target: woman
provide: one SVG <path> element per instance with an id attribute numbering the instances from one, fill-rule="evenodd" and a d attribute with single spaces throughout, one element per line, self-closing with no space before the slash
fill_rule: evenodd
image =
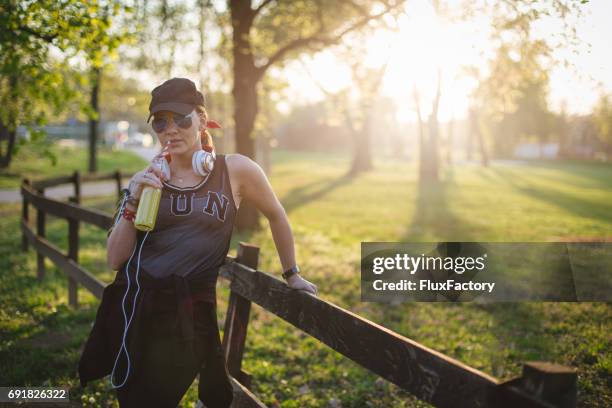
<path id="1" fill-rule="evenodd" d="M 79 366 L 81 385 L 111 373 L 111 383 L 122 407 L 175 407 L 199 372 L 199 399 L 209 408 L 231 406 L 232 390 L 220 341 L 216 315 L 216 284 L 219 266 L 223 263 L 228 252 L 233 225 L 238 207 L 243 199 L 249 200 L 267 217 L 288 286 L 317 295 L 317 287 L 301 277 L 295 261 L 293 237 L 286 215 L 261 168 L 247 157 L 237 154 L 215 156 L 208 127 L 218 127 L 214 121 L 209 121 L 204 107 L 204 97 L 189 79 L 174 78 L 153 89 L 149 119 L 153 117 L 152 126 L 169 157 L 169 175 L 153 164 L 133 176 L 107 240 L 107 257 L 109 265 L 118 272 L 114 282 L 105 289 L 93 329 L 85 346 Z M 145 186 L 162 189 L 162 196 L 154 230 L 145 233 L 134 228 L 134 215 Z M 196 166 L 195 154 L 210 155 L 213 161 L 212 170 Z"/>

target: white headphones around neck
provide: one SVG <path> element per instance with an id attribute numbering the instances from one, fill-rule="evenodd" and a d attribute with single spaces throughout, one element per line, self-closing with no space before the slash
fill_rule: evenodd
<path id="1" fill-rule="evenodd" d="M 192 158 L 192 167 L 195 173 L 204 177 L 208 176 L 213 170 L 216 157 L 214 150 L 210 149 L 211 151 L 202 149 L 193 153 Z M 169 180 L 171 176 L 169 161 L 166 155 L 160 155 L 157 164 L 159 168 Z M 171 162 L 171 157 L 169 156 Z"/>

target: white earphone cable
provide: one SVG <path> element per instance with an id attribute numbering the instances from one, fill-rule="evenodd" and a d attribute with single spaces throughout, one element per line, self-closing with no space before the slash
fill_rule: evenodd
<path id="1" fill-rule="evenodd" d="M 124 331 L 122 339 L 122 343 L 114 363 L 110 378 L 111 387 L 115 389 L 120 388 L 126 383 L 129 376 L 131 366 L 131 362 L 128 350 L 127 351 L 126 341 L 129 328 L 135 313 L 137 297 L 140 291 L 139 276 L 141 254 L 142 248 L 149 233 L 148 231 L 145 235 L 138 251 L 137 266 L 135 277 L 137 288 L 134 298 L 130 317 L 128 320 L 125 305 L 125 301 L 129 293 L 130 287 L 130 280 L 128 268 L 136 251 L 137 245 L 135 245 L 134 250 L 126 264 L 125 269 L 127 280 L 127 287 L 122 302 L 122 310 L 124 318 Z M 118 361 L 123 351 L 124 351 L 127 359 L 127 367 L 125 376 L 122 383 L 118 385 L 115 384 L 113 380 Z"/>

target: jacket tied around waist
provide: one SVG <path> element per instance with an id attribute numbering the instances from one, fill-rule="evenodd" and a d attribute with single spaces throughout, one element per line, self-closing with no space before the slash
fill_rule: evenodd
<path id="1" fill-rule="evenodd" d="M 170 311 L 175 313 L 176 334 L 194 359 L 195 355 L 193 346 L 195 336 L 194 303 L 204 301 L 216 304 L 216 280 L 211 287 L 210 277 L 211 270 L 185 277 L 173 275 L 162 278 L 155 278 L 145 273 L 140 273 L 137 282 L 134 270 L 129 267 L 130 279 L 129 292 L 125 268 L 116 273 L 115 280 L 104 289 L 102 299 L 96 315 L 95 321 L 82 353 L 78 368 L 81 386 L 85 386 L 90 381 L 109 375 L 115 366 L 113 384 L 127 384 L 132 373 L 138 369 L 144 342 L 143 330 L 147 321 L 155 316 L 156 311 Z M 126 321 L 130 322 L 124 343 L 123 339 Z M 213 273 L 218 274 L 218 268 L 214 268 Z"/>

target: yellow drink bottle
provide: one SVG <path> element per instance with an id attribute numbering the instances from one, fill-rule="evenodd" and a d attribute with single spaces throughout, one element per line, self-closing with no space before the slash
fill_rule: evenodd
<path id="1" fill-rule="evenodd" d="M 160 200 L 162 194 L 161 189 L 147 186 L 143 189 L 134 222 L 135 228 L 142 231 L 150 231 L 154 229 L 159 207 Z M 157 156 L 154 162 L 161 171 L 169 177 L 169 171 L 168 162 L 165 155 L 163 153 Z"/>
<path id="2" fill-rule="evenodd" d="M 154 229 L 159 207 L 161 196 L 161 189 L 148 186 L 143 189 L 134 222 L 135 228 L 142 231 L 150 231 Z"/>

